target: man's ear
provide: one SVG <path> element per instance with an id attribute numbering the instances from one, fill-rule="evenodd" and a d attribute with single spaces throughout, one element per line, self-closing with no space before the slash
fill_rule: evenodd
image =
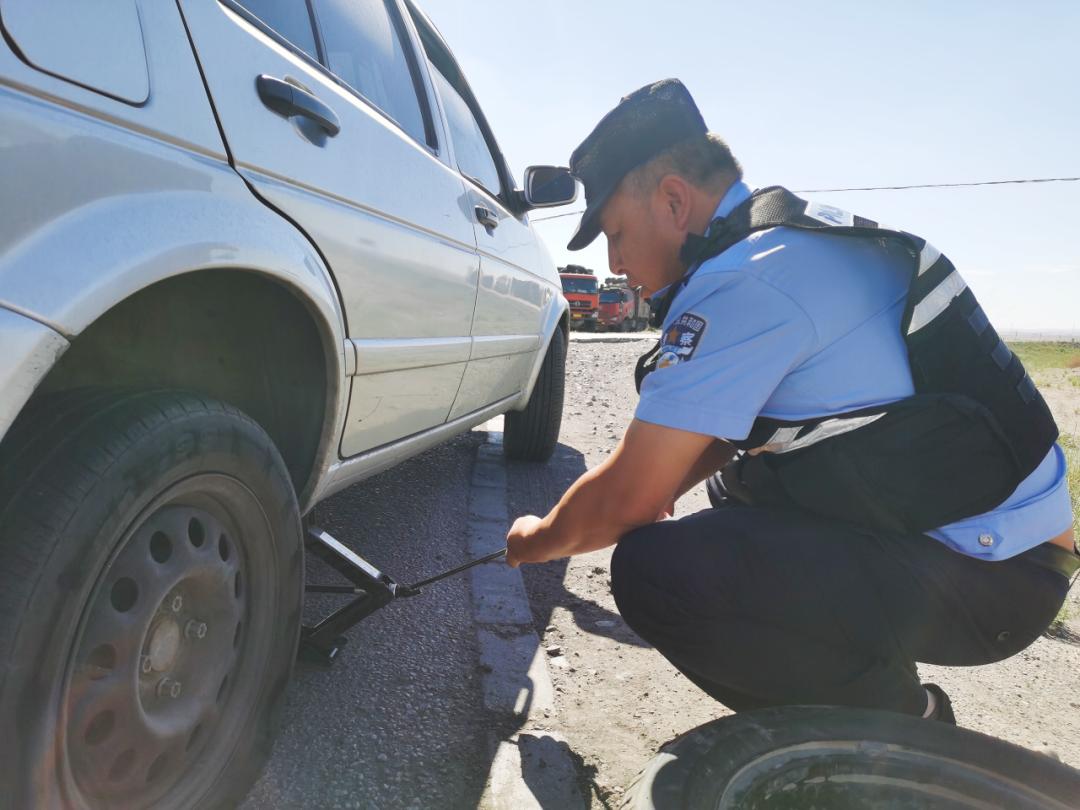
<path id="1" fill-rule="evenodd" d="M 683 178 L 676 174 L 668 174 L 661 179 L 658 185 L 657 190 L 664 217 L 677 231 L 684 232 L 688 230 L 692 209 L 692 190 L 690 184 Z"/>

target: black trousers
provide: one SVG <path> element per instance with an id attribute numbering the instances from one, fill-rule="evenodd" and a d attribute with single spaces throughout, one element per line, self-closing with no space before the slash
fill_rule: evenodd
<path id="1" fill-rule="evenodd" d="M 916 672 L 916 662 L 958 666 L 987 664 L 1012 656 L 1036 640 L 1058 613 L 1080 558 L 1059 547 L 1044 545 L 1006 561 L 984 562 L 955 552 L 927 535 L 887 536 L 793 511 L 728 506 L 638 528 L 619 540 L 611 564 L 613 595 L 626 622 L 699 687 L 735 711 L 787 704 L 826 704 L 885 709 L 921 715 L 927 702 Z"/>

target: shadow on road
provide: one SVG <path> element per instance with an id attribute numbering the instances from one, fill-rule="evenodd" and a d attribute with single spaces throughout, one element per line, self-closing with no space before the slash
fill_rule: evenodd
<path id="1" fill-rule="evenodd" d="M 644 647 L 649 646 L 627 627 L 618 614 L 595 602 L 581 597 L 567 589 L 565 581 L 569 560 L 563 559 L 540 565 L 528 565 L 521 568 L 529 596 L 535 627 L 540 634 L 550 622 L 553 608 L 560 607 L 570 611 L 578 627 L 584 632 L 613 639 L 625 644 Z M 565 444 L 559 444 L 551 460 L 545 465 L 513 462 L 508 465 L 508 508 L 511 521 L 522 514 L 544 515 L 556 504 L 564 492 L 587 468 L 583 453 Z M 610 573 L 598 568 L 591 573 L 610 587 Z"/>
<path id="2" fill-rule="evenodd" d="M 611 806 L 596 785 L 597 767 L 586 765 L 582 757 L 565 742 L 548 735 L 538 735 L 523 733 L 516 739 L 521 761 L 522 778 L 532 795 L 542 808 L 564 808 L 568 793 L 585 806 L 589 806 L 589 797 L 593 796 L 606 808 Z M 566 782 L 570 782 L 569 791 Z"/>

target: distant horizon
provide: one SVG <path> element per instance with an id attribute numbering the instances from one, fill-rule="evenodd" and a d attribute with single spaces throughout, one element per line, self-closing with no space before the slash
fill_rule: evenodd
<path id="1" fill-rule="evenodd" d="M 1080 342 L 1080 330 L 1051 331 L 1002 328 L 998 330 L 1001 337 L 1006 340 L 1040 342 Z"/>

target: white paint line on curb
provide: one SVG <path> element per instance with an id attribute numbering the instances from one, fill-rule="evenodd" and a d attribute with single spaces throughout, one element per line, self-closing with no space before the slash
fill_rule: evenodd
<path id="1" fill-rule="evenodd" d="M 531 612 L 521 572 L 498 562 L 473 569 L 471 583 L 473 615 L 476 624 L 482 664 L 485 705 L 492 711 L 516 716 L 524 722 L 532 711 L 553 710 L 553 691 L 545 657 L 541 653 L 539 638 L 533 629 Z M 470 554 L 478 556 L 503 548 L 509 524 L 507 509 L 506 470 L 501 444 L 502 436 L 499 423 L 492 419 L 482 427 L 488 428 L 488 441 L 477 450 L 469 497 L 468 542 Z"/>
<path id="2" fill-rule="evenodd" d="M 472 605 L 483 672 L 482 680 L 485 708 L 495 713 L 515 717 L 521 731 L 508 740 L 492 740 L 492 762 L 479 807 L 488 810 L 523 810 L 552 807 L 572 809 L 587 807 L 576 779 L 576 769 L 565 741 L 556 734 L 533 727 L 554 721 L 554 693 L 545 653 L 533 628 L 531 611 L 521 572 L 500 562 L 473 568 L 471 584 Z M 502 420 L 500 416 L 479 427 L 487 432 L 487 442 L 478 448 L 470 489 L 468 528 L 468 548 L 471 555 L 480 556 L 503 548 L 508 527 L 506 467 L 502 450 Z"/>

